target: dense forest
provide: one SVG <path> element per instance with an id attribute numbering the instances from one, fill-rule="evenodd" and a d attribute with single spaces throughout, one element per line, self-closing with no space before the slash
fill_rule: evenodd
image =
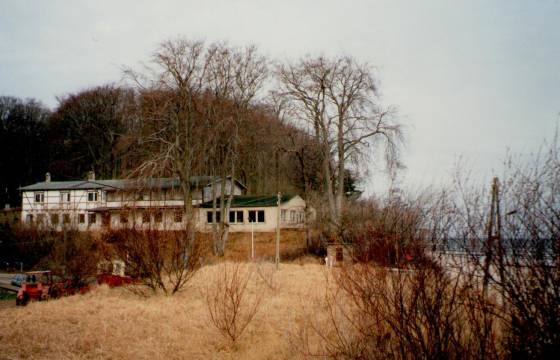
<path id="1" fill-rule="evenodd" d="M 142 111 L 156 102 L 164 102 L 174 95 L 170 94 L 151 92 L 136 93 L 132 88 L 104 85 L 73 93 L 59 98 L 59 105 L 53 111 L 34 99 L 20 99 L 6 96 L 0 97 L 0 146 L 2 153 L 0 160 L 0 205 L 18 206 L 20 200 L 18 187 L 44 180 L 45 172 L 51 172 L 54 181 L 72 180 L 85 178 L 87 171 L 94 170 L 99 179 L 127 177 L 147 158 L 142 135 L 148 128 L 158 126 L 142 115 Z M 255 105 L 240 124 L 238 131 L 239 137 L 239 154 L 236 175 L 248 188 L 250 193 L 269 193 L 277 190 L 303 192 L 303 177 L 314 177 L 313 167 L 319 156 L 309 136 L 302 131 L 281 121 L 269 107 Z M 201 174 L 205 171 L 204 164 L 198 164 L 197 169 Z M 311 180 L 311 185 L 317 189 L 316 180 Z M 227 131 L 220 136 L 228 137 Z"/>

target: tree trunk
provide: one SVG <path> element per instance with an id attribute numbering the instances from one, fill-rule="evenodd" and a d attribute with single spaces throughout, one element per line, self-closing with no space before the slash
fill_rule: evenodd
<path id="1" fill-rule="evenodd" d="M 344 138 L 344 119 L 340 113 L 338 121 L 337 147 L 338 157 L 338 168 L 337 181 L 336 204 L 336 219 L 335 221 L 338 228 L 336 231 L 340 233 L 342 221 L 344 194 L 345 161 Z"/>
<path id="2" fill-rule="evenodd" d="M 212 175 L 212 180 L 211 184 L 212 190 L 212 219 L 213 241 L 213 249 L 215 255 L 219 255 L 219 231 L 217 219 L 217 204 L 216 187 L 216 183 L 214 173 Z"/>
<path id="3" fill-rule="evenodd" d="M 332 177 L 330 158 L 329 156 L 324 156 L 323 163 L 324 179 L 325 187 L 325 191 L 327 198 L 329 209 L 329 215 L 330 221 L 328 225 L 329 233 L 332 229 L 333 224 L 338 226 L 337 218 L 336 207 L 333 190 Z"/>

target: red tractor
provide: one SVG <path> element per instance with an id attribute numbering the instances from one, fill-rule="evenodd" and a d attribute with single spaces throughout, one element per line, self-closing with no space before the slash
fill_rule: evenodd
<path id="1" fill-rule="evenodd" d="M 49 297 L 51 288 L 53 284 L 53 280 L 51 271 L 34 271 L 25 273 L 25 278 L 17 294 L 16 301 L 16 305 L 26 305 L 29 301 L 42 300 L 47 300 Z"/>
<path id="2" fill-rule="evenodd" d="M 26 306 L 29 301 L 40 301 L 59 298 L 59 297 L 73 295 L 79 293 L 84 294 L 92 288 L 88 285 L 78 287 L 74 285 L 70 279 L 54 281 L 51 271 L 30 271 L 32 272 L 27 272 L 16 297 L 16 305 Z"/>

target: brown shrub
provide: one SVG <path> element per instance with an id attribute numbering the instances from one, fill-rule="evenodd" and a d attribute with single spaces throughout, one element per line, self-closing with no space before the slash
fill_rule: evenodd
<path id="1" fill-rule="evenodd" d="M 493 314 L 493 305 L 484 298 L 476 296 L 470 284 L 463 284 L 463 278 L 451 278 L 436 267 L 426 267 L 414 270 L 390 270 L 368 264 L 358 264 L 333 271 L 334 283 L 326 288 L 325 303 L 326 321 L 316 314 L 297 330 L 303 344 L 309 341 L 310 336 L 320 337 L 322 344 L 314 355 L 324 355 L 337 359 L 460 359 L 499 358 L 501 353 L 498 346 L 498 320 Z M 301 347 L 307 351 L 306 356 L 310 355 L 310 348 Z"/>
<path id="2" fill-rule="evenodd" d="M 123 229 L 109 232 L 105 234 L 104 239 L 110 245 L 107 249 L 105 256 L 110 259 L 115 257 L 124 261 L 127 273 L 141 280 L 143 285 L 155 292 L 159 290 L 168 295 L 172 295 L 181 290 L 199 269 L 202 264 L 202 245 L 189 230 L 175 231 L 162 231 L 153 229 L 147 230 Z"/>
<path id="3" fill-rule="evenodd" d="M 239 263 L 224 263 L 206 288 L 206 302 L 211 322 L 221 335 L 235 343 L 252 321 L 259 310 L 263 298 L 262 291 L 256 294 L 250 294 L 247 290 L 248 285 L 252 277 L 253 271 L 246 265 Z"/>

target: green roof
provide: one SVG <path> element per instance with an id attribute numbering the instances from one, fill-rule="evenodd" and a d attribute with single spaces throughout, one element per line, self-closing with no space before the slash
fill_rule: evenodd
<path id="1" fill-rule="evenodd" d="M 231 208 L 250 207 L 273 207 L 277 206 L 277 195 L 267 195 L 251 196 L 240 195 L 236 196 L 233 196 L 231 206 Z M 297 195 L 291 194 L 283 194 L 281 197 L 281 202 L 284 203 L 289 201 Z M 213 208 L 213 203 L 211 200 L 200 205 L 201 208 Z M 220 200 L 218 197 L 217 201 L 218 205 Z"/>

